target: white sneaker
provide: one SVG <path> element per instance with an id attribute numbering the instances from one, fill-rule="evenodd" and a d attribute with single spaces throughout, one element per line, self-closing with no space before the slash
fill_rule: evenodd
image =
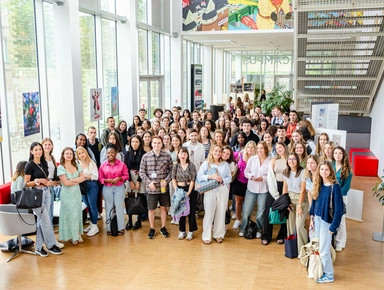
<path id="1" fill-rule="evenodd" d="M 179 232 L 178 238 L 179 240 L 183 240 L 187 235 L 186 232 Z"/>
<path id="2" fill-rule="evenodd" d="M 60 249 L 64 248 L 64 244 L 57 241 L 56 242 L 56 246 Z"/>
<path id="3" fill-rule="evenodd" d="M 234 222 L 233 229 L 236 230 L 240 228 L 241 224 L 240 220 L 235 219 L 237 220 Z"/>
<path id="4" fill-rule="evenodd" d="M 170 223 L 173 224 L 175 224 L 175 220 L 173 218 Z"/>
<path id="5" fill-rule="evenodd" d="M 83 230 L 85 232 L 83 233 L 88 233 L 91 229 L 93 224 L 91 222 L 88 227 Z"/>
<path id="6" fill-rule="evenodd" d="M 257 232 L 256 234 L 256 238 L 259 239 L 263 236 L 262 235 L 261 232 Z"/>
<path id="7" fill-rule="evenodd" d="M 335 250 L 336 252 L 340 252 L 344 249 L 342 247 L 338 246 L 336 246 Z"/>
<path id="8" fill-rule="evenodd" d="M 99 229 L 97 225 L 96 224 L 92 224 L 92 227 L 87 234 L 87 236 L 91 237 L 92 236 L 96 235 L 99 231 Z"/>
<path id="9" fill-rule="evenodd" d="M 174 223 L 175 225 L 179 225 L 179 221 L 174 221 Z"/>
<path id="10" fill-rule="evenodd" d="M 235 220 L 237 218 L 236 213 L 232 213 L 231 218 L 231 219 Z"/>
<path id="11" fill-rule="evenodd" d="M 193 232 L 188 232 L 188 234 L 186 238 L 186 240 L 192 240 L 193 238 Z"/>
<path id="12" fill-rule="evenodd" d="M 244 237 L 244 232 L 242 232 L 240 231 L 238 235 L 240 237 Z"/>

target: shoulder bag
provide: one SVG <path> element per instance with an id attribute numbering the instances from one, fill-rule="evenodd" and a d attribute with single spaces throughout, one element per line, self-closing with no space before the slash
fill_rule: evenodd
<path id="1" fill-rule="evenodd" d="M 286 222 L 286 217 L 284 216 L 282 221 L 280 218 L 280 214 L 278 210 L 272 210 L 272 206 L 269 210 L 269 216 L 268 214 L 269 224 L 273 225 L 276 224 L 285 224 Z"/>
<path id="2" fill-rule="evenodd" d="M 220 182 L 219 184 L 216 180 L 212 180 L 202 181 L 196 180 L 196 184 L 195 189 L 198 193 L 202 194 L 203 193 L 214 189 L 220 186 Z M 216 173 L 217 173 L 217 169 L 211 167 L 209 163 L 208 164 L 208 169 L 206 173 L 206 175 L 212 175 Z"/>
<path id="3" fill-rule="evenodd" d="M 109 218 L 106 220 L 106 224 L 110 224 L 110 231 L 112 236 L 118 236 L 118 232 L 117 219 L 115 210 L 115 206 L 110 210 L 109 214 Z"/>

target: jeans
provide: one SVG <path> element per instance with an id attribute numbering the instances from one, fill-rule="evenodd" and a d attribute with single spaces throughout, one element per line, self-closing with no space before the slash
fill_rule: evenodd
<path id="1" fill-rule="evenodd" d="M 248 220 L 251 216 L 256 202 L 257 202 L 256 223 L 258 231 L 262 231 L 264 222 L 264 215 L 266 204 L 267 197 L 269 193 L 268 192 L 264 193 L 254 193 L 250 191 L 247 189 L 243 206 L 242 223 L 240 230 L 241 232 L 245 232 L 246 227 L 248 223 Z"/>
<path id="2" fill-rule="evenodd" d="M 48 249 L 56 245 L 56 238 L 54 234 L 53 227 L 49 215 L 49 209 L 51 202 L 51 195 L 50 188 L 44 186 L 43 191 L 43 202 L 42 207 L 33 209 L 33 213 L 37 216 L 36 233 L 36 243 L 35 247 L 38 251 L 42 249 L 44 242 Z"/>
<path id="3" fill-rule="evenodd" d="M 82 200 L 86 205 L 88 209 L 90 217 L 92 224 L 97 224 L 98 218 L 98 210 L 97 206 L 98 194 L 98 188 L 99 190 L 98 184 L 96 180 L 88 180 L 87 183 L 87 195 L 82 195 Z"/>
<path id="4" fill-rule="evenodd" d="M 124 203 L 125 193 L 124 184 L 123 184 L 119 186 L 108 186 L 104 185 L 103 188 L 103 196 L 105 201 L 106 219 L 108 220 L 110 216 L 110 213 L 114 206 L 115 206 L 118 229 L 119 230 L 123 230 L 124 228 Z M 107 227 L 107 231 L 110 231 L 110 224 L 108 224 Z"/>
<path id="5" fill-rule="evenodd" d="M 331 246 L 332 234 L 329 232 L 330 224 L 321 219 L 321 217 L 315 215 L 314 219 L 315 237 L 319 237 L 320 255 L 321 260 L 323 267 L 323 272 L 328 276 L 334 277 L 334 271 L 333 264 L 331 256 L 330 248 Z"/>

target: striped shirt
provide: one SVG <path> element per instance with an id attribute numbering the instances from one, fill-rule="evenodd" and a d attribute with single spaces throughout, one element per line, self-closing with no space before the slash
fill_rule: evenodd
<path id="1" fill-rule="evenodd" d="M 165 180 L 167 182 L 167 186 L 166 191 L 169 192 L 169 183 L 171 180 L 171 173 L 173 168 L 173 164 L 171 156 L 166 151 L 160 151 L 159 155 L 156 155 L 153 150 L 143 155 L 140 167 L 139 175 L 142 181 L 146 183 L 146 189 L 147 193 L 152 194 L 160 194 L 161 192 L 160 184 L 161 180 Z M 150 182 L 155 182 L 156 190 L 152 191 L 149 187 Z"/>

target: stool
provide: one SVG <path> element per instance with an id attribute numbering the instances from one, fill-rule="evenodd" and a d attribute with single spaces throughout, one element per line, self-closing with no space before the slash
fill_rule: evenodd
<path id="1" fill-rule="evenodd" d="M 353 168 L 353 172 L 355 176 L 370 176 L 375 177 L 377 176 L 378 168 L 378 159 L 372 154 L 371 156 L 361 155 L 356 155 L 354 158 Z"/>

